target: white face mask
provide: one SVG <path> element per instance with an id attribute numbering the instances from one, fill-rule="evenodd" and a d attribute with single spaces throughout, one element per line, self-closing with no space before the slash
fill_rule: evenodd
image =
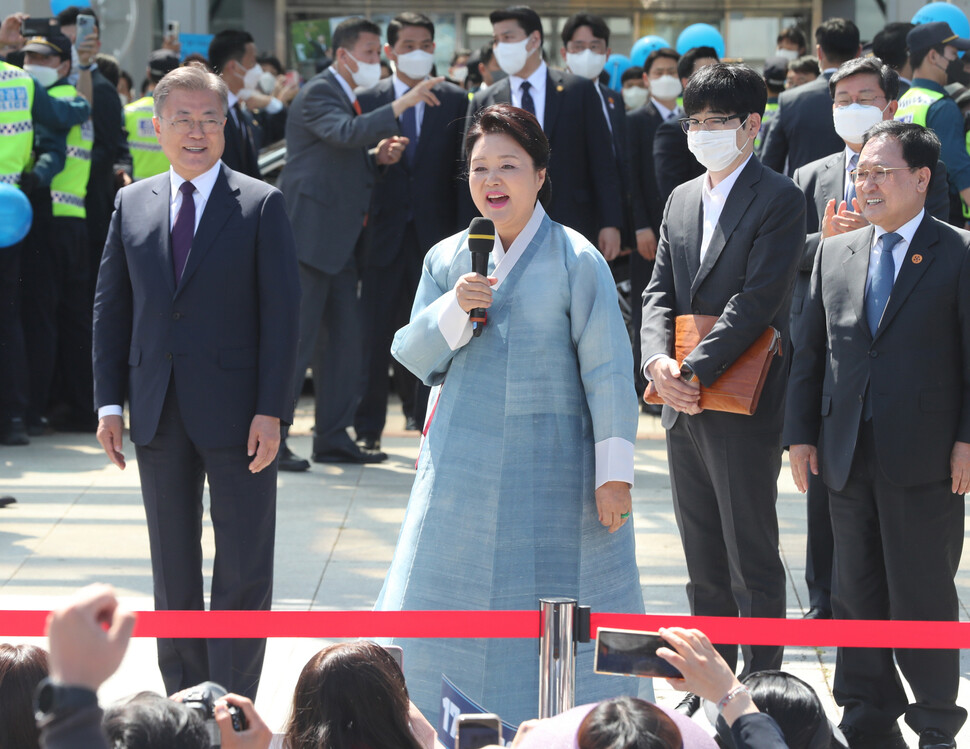
<path id="1" fill-rule="evenodd" d="M 464 83 L 467 77 L 468 71 L 467 66 L 459 66 L 450 70 L 450 75 L 452 79 L 460 83 Z"/>
<path id="2" fill-rule="evenodd" d="M 506 74 L 510 76 L 518 74 L 526 64 L 530 53 L 527 49 L 529 37 L 517 42 L 500 42 L 494 46 L 494 55 L 500 67 Z"/>
<path id="3" fill-rule="evenodd" d="M 865 106 L 857 103 L 853 103 L 847 106 L 833 108 L 833 119 L 836 133 L 847 142 L 854 144 L 861 144 L 865 132 L 874 125 L 882 120 L 884 110 L 874 106 Z"/>
<path id="4" fill-rule="evenodd" d="M 683 87 L 679 78 L 669 75 L 664 75 L 655 79 L 650 79 L 649 84 L 652 95 L 658 99 L 667 100 L 675 99 L 682 93 Z"/>
<path id="5" fill-rule="evenodd" d="M 784 58 L 789 61 L 793 61 L 798 59 L 799 55 L 797 51 L 784 48 L 777 48 L 775 51 L 775 56 Z"/>
<path id="6" fill-rule="evenodd" d="M 381 75 L 381 68 L 380 63 L 365 63 L 358 60 L 351 54 L 347 50 L 347 55 L 357 64 L 358 70 L 350 73 L 357 86 L 367 88 L 374 86 L 380 81 Z"/>
<path id="7" fill-rule="evenodd" d="M 638 86 L 631 86 L 622 89 L 621 93 L 627 110 L 634 110 L 640 108 L 646 103 L 649 93 L 646 88 Z"/>
<path id="8" fill-rule="evenodd" d="M 255 64 L 252 68 L 247 69 L 244 75 L 243 82 L 243 89 L 253 90 L 256 89 L 264 72 L 259 64 Z"/>
<path id="9" fill-rule="evenodd" d="M 688 147 L 699 163 L 709 171 L 716 172 L 723 170 L 741 155 L 743 147 L 747 142 L 739 148 L 737 144 L 737 133 L 746 123 L 742 123 L 738 128 L 718 131 L 691 131 L 687 133 Z"/>
<path id="10" fill-rule="evenodd" d="M 587 49 L 580 53 L 567 53 L 567 64 L 569 71 L 581 77 L 593 80 L 597 78 L 604 68 L 607 58 L 605 54 L 598 54 L 589 49 Z"/>
<path id="11" fill-rule="evenodd" d="M 434 64 L 434 56 L 426 51 L 420 50 L 414 50 L 404 54 L 398 55 L 396 62 L 397 69 L 405 76 L 413 80 L 424 80 L 429 74 Z M 467 71 L 467 67 L 462 69 Z"/>
<path id="12" fill-rule="evenodd" d="M 276 77 L 272 72 L 265 71 L 260 75 L 258 85 L 259 90 L 268 95 L 273 93 L 276 85 Z"/>
<path id="13" fill-rule="evenodd" d="M 42 87 L 46 89 L 52 86 L 59 78 L 57 69 L 35 64 L 23 64 L 23 70 L 32 76 Z"/>

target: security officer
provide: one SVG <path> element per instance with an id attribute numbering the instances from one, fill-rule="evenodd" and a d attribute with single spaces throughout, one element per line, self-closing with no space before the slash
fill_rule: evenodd
<path id="1" fill-rule="evenodd" d="M 159 174 L 168 170 L 170 165 L 157 140 L 153 124 L 154 108 L 153 95 L 150 93 L 124 107 L 124 119 L 128 142 L 132 160 L 132 178 L 136 181 Z M 169 72 L 180 66 L 179 58 L 172 50 L 160 49 L 151 53 L 148 65 L 147 76 L 152 88 Z"/>
<path id="2" fill-rule="evenodd" d="M 761 128 L 755 140 L 754 146 L 755 154 L 760 154 L 770 122 L 779 108 L 778 97 L 785 89 L 788 65 L 788 60 L 780 55 L 766 59 L 763 74 L 768 93 L 765 111 L 762 121 Z"/>

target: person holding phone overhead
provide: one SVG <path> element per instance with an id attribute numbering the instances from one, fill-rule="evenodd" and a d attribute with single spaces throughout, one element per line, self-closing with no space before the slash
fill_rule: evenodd
<path id="1" fill-rule="evenodd" d="M 432 247 L 425 260 L 410 323 L 396 333 L 391 354 L 432 387 L 431 416 L 399 542 L 376 607 L 380 610 L 535 609 L 540 596 L 572 596 L 598 610 L 639 613 L 644 610 L 635 555 L 630 496 L 637 417 L 630 346 L 618 308 L 614 283 L 604 258 L 580 233 L 549 220 L 543 207 L 551 192 L 547 171 L 550 145 L 533 115 L 509 104 L 497 104 L 478 112 L 465 142 L 471 196 L 482 215 L 494 222 L 495 236 L 487 277 L 472 273 L 467 233 L 456 234 Z M 539 687 L 533 640 L 442 640 L 402 639 L 411 696 L 425 714 L 438 714 L 442 672 L 482 706 L 514 724 L 533 715 Z M 637 691 L 637 682 L 592 674 L 593 646 L 579 647 L 577 695 L 586 701 Z M 488 321 L 480 337 L 473 337 L 469 311 L 486 307 Z"/>

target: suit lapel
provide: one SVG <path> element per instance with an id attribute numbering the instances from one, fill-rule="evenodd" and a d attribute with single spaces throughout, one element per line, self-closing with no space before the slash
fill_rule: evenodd
<path id="1" fill-rule="evenodd" d="M 155 186 L 152 191 L 154 195 L 149 211 L 149 215 L 162 224 L 158 235 L 164 238 L 158 257 L 161 268 L 161 274 L 169 288 L 170 293 L 174 296 L 175 290 L 173 252 L 171 238 L 171 183 L 168 171 L 164 172 L 164 178 L 160 175 Z"/>
<path id="2" fill-rule="evenodd" d="M 732 233 L 737 226 L 756 194 L 752 186 L 759 181 L 762 167 L 755 156 L 750 161 L 739 176 L 728 196 L 698 271 L 693 278 L 691 290 L 692 296 L 710 272 L 719 257 Z M 698 254 L 700 250 L 700 242 L 698 242 Z"/>
<path id="3" fill-rule="evenodd" d="M 198 228 L 195 233 L 179 286 L 175 291 L 175 297 L 179 295 L 203 260 L 215 239 L 238 205 L 236 198 L 238 190 L 230 187 L 226 176 L 227 168 L 223 164 L 209 198 L 206 202 Z"/>
<path id="4" fill-rule="evenodd" d="M 499 82 L 488 89 L 492 104 L 505 103 L 512 104 L 511 91 L 511 82 L 510 78 L 506 77 Z"/>
<path id="5" fill-rule="evenodd" d="M 685 198 L 682 204 L 684 213 L 681 225 L 687 229 L 686 243 L 686 254 L 689 277 L 693 281 L 697 276 L 700 265 L 700 247 L 703 231 L 702 179 L 706 179 L 706 175 L 693 182 L 690 187 L 691 191 Z M 691 297 L 693 298 L 694 288 L 692 283 Z"/>
<path id="6" fill-rule="evenodd" d="M 819 211 L 819 222 L 823 221 L 825 205 L 829 199 L 836 199 L 836 209 L 845 196 L 845 181 L 844 152 L 840 152 L 833 158 L 825 162 L 825 167 L 821 173 L 819 179 L 820 194 L 824 197 Z"/>
<path id="7" fill-rule="evenodd" d="M 896 278 L 892 291 L 876 334 L 876 339 L 885 330 L 931 264 L 935 255 L 932 247 L 938 242 L 939 232 L 929 214 L 925 214 L 908 248 L 902 265 Z"/>
<path id="8" fill-rule="evenodd" d="M 543 130 L 547 137 L 550 137 L 554 130 L 560 107 L 560 101 L 563 89 L 562 78 L 562 73 L 559 71 L 553 71 L 547 68 L 547 73 Z"/>
<path id="9" fill-rule="evenodd" d="M 848 244 L 849 255 L 842 261 L 843 269 L 853 310 L 856 316 L 859 327 L 863 330 L 866 336 L 871 338 L 871 334 L 866 317 L 864 308 L 870 249 L 873 241 L 874 227 L 864 230 L 859 230 L 856 235 Z"/>

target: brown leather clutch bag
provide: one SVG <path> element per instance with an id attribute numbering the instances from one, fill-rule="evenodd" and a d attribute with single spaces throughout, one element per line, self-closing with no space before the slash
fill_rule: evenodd
<path id="1" fill-rule="evenodd" d="M 782 353 L 780 332 L 771 326 L 709 387 L 701 386 L 700 405 L 702 409 L 750 415 L 756 410 L 768 371 L 773 357 Z M 706 315 L 682 315 L 675 318 L 675 358 L 679 365 L 711 331 L 718 317 Z M 649 382 L 644 394 L 644 401 L 649 404 L 663 404 L 653 382 Z"/>

